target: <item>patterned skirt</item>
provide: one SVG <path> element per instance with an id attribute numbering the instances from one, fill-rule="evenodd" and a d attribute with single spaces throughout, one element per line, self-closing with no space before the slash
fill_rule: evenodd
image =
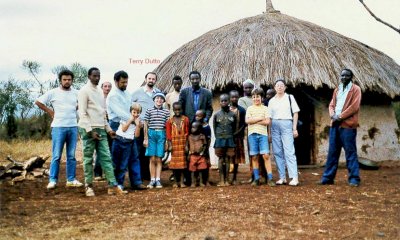
<path id="1" fill-rule="evenodd" d="M 185 169 L 186 167 L 186 161 L 185 148 L 186 142 L 187 140 L 185 136 L 175 136 L 173 137 L 172 138 L 172 148 L 171 159 L 169 165 L 169 169 Z"/>

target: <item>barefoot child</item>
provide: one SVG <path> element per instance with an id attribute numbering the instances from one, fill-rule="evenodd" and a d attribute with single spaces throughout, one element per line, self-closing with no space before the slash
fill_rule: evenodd
<path id="1" fill-rule="evenodd" d="M 214 146 L 216 156 L 219 158 L 218 163 L 220 179 L 218 186 L 229 186 L 229 173 L 230 163 L 235 155 L 235 151 L 234 134 L 236 131 L 237 116 L 234 113 L 230 111 L 229 104 L 229 94 L 222 94 L 220 97 L 220 103 L 221 109 L 214 115 L 213 120 L 213 128 L 215 137 L 215 141 Z"/>
<path id="2" fill-rule="evenodd" d="M 264 91 L 260 88 L 255 88 L 252 92 L 253 105 L 248 108 L 246 114 L 246 122 L 248 125 L 248 131 L 249 151 L 251 159 L 253 166 L 253 175 L 254 179 L 252 183 L 253 186 L 258 186 L 260 181 L 259 170 L 259 163 L 258 159 L 259 155 L 262 155 L 267 173 L 267 184 L 270 186 L 275 186 L 275 184 L 272 180 L 272 172 L 271 161 L 269 157 L 268 127 L 270 123 L 270 115 L 268 109 L 268 107 L 264 106 L 262 100 L 264 96 Z"/>
<path id="3" fill-rule="evenodd" d="M 155 187 L 158 188 L 162 188 L 160 178 L 162 167 L 162 163 L 161 159 L 164 155 L 166 142 L 166 135 L 165 126 L 166 122 L 170 116 L 169 110 L 162 107 L 165 100 L 164 94 L 160 92 L 156 92 L 153 97 L 154 103 L 154 107 L 147 109 L 144 119 L 145 122 L 144 127 L 144 137 L 143 146 L 147 147 L 145 155 L 150 157 L 150 164 L 149 164 L 151 180 L 147 187 L 150 189 Z"/>
<path id="4" fill-rule="evenodd" d="M 238 184 L 237 183 L 238 164 L 244 164 L 245 162 L 245 154 L 243 141 L 244 137 L 244 132 L 246 125 L 245 120 L 246 110 L 242 107 L 238 105 L 239 93 L 239 92 L 235 90 L 231 90 L 229 96 L 230 94 L 230 111 L 231 111 L 236 115 L 237 119 L 236 131 L 234 134 L 234 142 L 236 146 L 235 149 L 235 156 L 232 163 L 234 164 L 233 172 L 233 176 L 231 184 L 234 185 Z"/>
<path id="5" fill-rule="evenodd" d="M 207 141 L 207 146 L 205 151 L 205 155 L 207 163 L 207 169 L 201 171 L 204 171 L 203 184 L 209 186 L 209 181 L 208 183 L 209 175 L 209 170 L 211 166 L 209 151 L 209 149 L 211 141 L 211 129 L 209 125 L 205 120 L 206 114 L 205 110 L 201 109 L 195 112 L 195 120 L 201 123 L 202 125 L 203 133 L 206 137 Z M 198 178 L 198 174 L 196 174 L 195 177 Z"/>
<path id="6" fill-rule="evenodd" d="M 206 160 L 205 153 L 207 145 L 207 141 L 205 136 L 202 132 L 202 127 L 201 123 L 197 122 L 193 122 L 191 126 L 191 133 L 188 138 L 186 149 L 189 154 L 189 170 L 192 174 L 192 182 L 191 187 L 196 187 L 196 179 L 194 176 L 194 172 L 200 171 L 202 180 L 199 184 L 201 187 L 206 186 L 203 184 L 204 176 L 204 170 L 208 168 Z"/>
<path id="7" fill-rule="evenodd" d="M 189 132 L 189 119 L 185 116 L 182 115 L 182 104 L 179 102 L 174 102 L 172 106 L 174 116 L 169 118 L 166 124 L 166 134 L 168 142 L 168 148 L 172 155 L 171 160 L 169 164 L 169 169 L 172 169 L 174 174 L 175 182 L 173 185 L 174 188 L 179 187 L 185 187 L 182 175 L 185 168 L 186 170 L 186 159 L 185 148 Z"/>
<path id="8" fill-rule="evenodd" d="M 142 184 L 140 173 L 140 162 L 138 156 L 138 151 L 136 145 L 135 139 L 140 136 L 140 121 L 139 116 L 142 110 L 141 106 L 137 103 L 133 103 L 131 107 L 130 106 L 131 117 L 126 121 L 121 120 L 118 130 L 116 132 L 116 137 L 113 142 L 112 147 L 112 157 L 115 167 L 114 172 L 119 188 L 123 190 L 124 188 L 124 183 L 125 175 L 128 168 L 129 170 L 129 176 L 131 183 L 131 187 L 136 186 L 141 186 Z"/>

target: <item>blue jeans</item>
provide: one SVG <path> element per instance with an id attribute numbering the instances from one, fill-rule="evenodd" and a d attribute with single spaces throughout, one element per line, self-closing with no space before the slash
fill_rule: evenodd
<path id="1" fill-rule="evenodd" d="M 66 166 L 66 171 L 67 181 L 73 181 L 76 176 L 76 160 L 75 155 L 76 147 L 78 136 L 78 127 L 53 127 L 51 131 L 52 141 L 52 159 L 50 164 L 50 168 L 49 181 L 52 182 L 57 182 L 58 180 L 60 162 L 62 155 L 64 144 L 66 144 L 66 153 L 67 157 Z"/>
<path id="2" fill-rule="evenodd" d="M 338 167 L 339 159 L 341 152 L 342 147 L 344 148 L 346 160 L 346 164 L 348 171 L 348 183 L 360 184 L 359 167 L 358 158 L 356 146 L 356 141 L 357 129 L 343 128 L 334 125 L 330 128 L 329 143 L 329 149 L 325 169 L 322 178 L 321 183 L 333 183 L 335 178 Z"/>
<path id="3" fill-rule="evenodd" d="M 136 142 L 135 140 L 129 141 L 124 140 L 117 137 L 113 142 L 112 149 L 112 157 L 115 167 L 114 171 L 116 179 L 119 185 L 123 186 L 126 172 L 128 169 L 131 187 L 133 187 L 142 184 L 140 168 L 140 162 L 138 156 L 138 152 Z"/>
<path id="4" fill-rule="evenodd" d="M 271 129 L 272 143 L 273 151 L 280 179 L 286 179 L 286 166 L 288 169 L 289 178 L 298 178 L 297 161 L 295 153 L 294 140 L 292 128 L 292 120 L 281 120 L 273 119 Z"/>

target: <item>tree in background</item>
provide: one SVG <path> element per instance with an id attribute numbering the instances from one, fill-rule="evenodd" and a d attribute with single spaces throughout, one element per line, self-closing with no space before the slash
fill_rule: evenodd
<path id="1" fill-rule="evenodd" d="M 68 67 L 64 65 L 54 67 L 51 71 L 55 74 L 55 78 L 50 80 L 41 80 L 39 76 L 41 72 L 41 64 L 35 61 L 28 60 L 24 60 L 21 67 L 28 72 L 30 79 L 26 80 L 18 80 L 11 78 L 7 80 L 0 80 L 0 131 L 0 138 L 12 139 L 17 137 L 28 138 L 32 137 L 41 138 L 49 136 L 50 130 L 50 124 L 51 120 L 49 116 L 38 109 L 33 103 L 36 98 L 42 95 L 49 90 L 59 86 L 58 73 L 65 69 L 71 70 L 75 76 L 73 86 L 76 90 L 85 84 L 87 77 L 87 69 L 79 63 L 73 63 Z"/>

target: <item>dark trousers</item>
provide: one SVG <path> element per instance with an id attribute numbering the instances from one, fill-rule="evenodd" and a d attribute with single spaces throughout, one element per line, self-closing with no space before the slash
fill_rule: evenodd
<path id="1" fill-rule="evenodd" d="M 149 181 L 150 179 L 149 161 L 149 157 L 145 156 L 146 149 L 143 145 L 144 135 L 144 131 L 142 127 L 140 137 L 136 139 L 136 143 L 138 150 L 139 154 L 140 164 L 141 174 L 142 180 L 146 180 Z"/>
<path id="2" fill-rule="evenodd" d="M 333 183 L 335 178 L 338 167 L 339 159 L 341 152 L 342 147 L 344 148 L 346 160 L 346 164 L 348 171 L 348 183 L 360 184 L 359 167 L 356 145 L 356 141 L 357 129 L 342 128 L 337 125 L 333 125 L 330 129 L 329 142 L 329 149 L 325 169 L 322 178 L 321 182 L 326 183 Z"/>
<path id="3" fill-rule="evenodd" d="M 113 141 L 112 152 L 112 157 L 114 165 L 114 171 L 116 179 L 119 185 L 123 186 L 124 184 L 125 175 L 128 169 L 129 174 L 130 186 L 133 187 L 142 184 L 140 166 L 140 162 L 138 156 L 138 152 L 135 140 L 129 141 L 118 137 Z"/>

